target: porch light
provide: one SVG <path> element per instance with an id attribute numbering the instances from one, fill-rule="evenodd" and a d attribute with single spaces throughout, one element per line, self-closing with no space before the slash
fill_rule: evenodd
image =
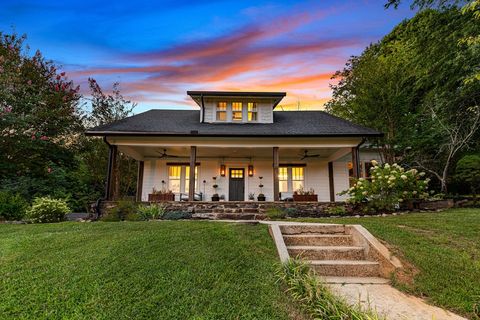
<path id="1" fill-rule="evenodd" d="M 220 167 L 220 174 L 223 178 L 226 174 L 226 167 L 223 163 Z"/>
<path id="2" fill-rule="evenodd" d="M 249 177 L 253 177 L 254 173 L 254 169 L 253 165 L 249 165 L 248 168 L 248 175 Z"/>

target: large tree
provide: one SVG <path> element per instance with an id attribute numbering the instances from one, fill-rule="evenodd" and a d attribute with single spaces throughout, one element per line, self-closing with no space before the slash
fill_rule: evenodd
<path id="1" fill-rule="evenodd" d="M 473 34 L 479 34 L 480 26 L 471 13 L 462 14 L 456 7 L 441 11 L 431 10 L 423 10 L 410 20 L 403 22 L 379 42 L 370 46 L 358 57 L 352 57 L 344 69 L 336 73 L 339 82 L 333 86 L 333 98 L 327 105 L 327 110 L 335 114 L 385 132 L 385 138 L 377 141 L 387 161 L 405 161 L 428 170 L 439 180 L 444 192 L 452 162 L 459 153 L 470 145 L 478 133 L 478 121 L 480 94 L 480 82 L 467 80 L 480 67 L 480 48 L 463 43 L 462 39 Z"/>

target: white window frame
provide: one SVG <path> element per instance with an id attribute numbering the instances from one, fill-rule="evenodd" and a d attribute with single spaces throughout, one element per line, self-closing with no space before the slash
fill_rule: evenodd
<path id="1" fill-rule="evenodd" d="M 300 166 L 296 165 L 298 166 L 280 166 L 280 168 L 286 168 L 287 170 L 287 191 L 282 191 L 285 192 L 292 192 L 297 191 L 293 189 L 293 179 L 292 168 L 302 168 L 303 170 L 303 179 L 301 180 L 294 180 L 297 181 L 302 181 L 302 187 L 305 188 L 306 166 Z M 284 180 L 280 180 L 280 176 L 279 178 L 279 181 L 286 181 Z"/>
<path id="2" fill-rule="evenodd" d="M 186 165 L 167 165 L 168 188 L 170 188 L 170 177 L 169 170 L 170 172 L 170 167 L 180 167 L 180 184 L 179 188 L 180 188 L 179 192 L 173 192 L 183 194 L 188 193 L 189 189 L 189 185 L 187 185 L 187 181 L 186 176 L 187 168 L 189 168 L 189 165 L 185 164 Z M 198 189 L 199 181 L 198 182 L 199 171 L 199 167 L 197 164 L 195 171 L 196 171 L 195 188 L 195 193 Z"/>

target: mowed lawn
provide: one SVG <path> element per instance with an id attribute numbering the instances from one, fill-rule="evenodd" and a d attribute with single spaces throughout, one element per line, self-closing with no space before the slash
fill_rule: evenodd
<path id="1" fill-rule="evenodd" d="M 480 314 L 480 209 L 452 209 L 438 213 L 420 213 L 383 217 L 351 218 L 321 219 L 296 219 L 304 221 L 327 222 L 346 224 L 361 224 L 377 237 L 390 245 L 393 252 L 412 264 L 416 270 L 407 267 L 407 277 L 399 276 L 396 286 L 406 291 L 425 298 L 435 304 L 456 311 L 473 319 L 477 319 L 474 314 L 475 306 Z"/>
<path id="2" fill-rule="evenodd" d="M 291 307 L 275 278 L 277 259 L 275 248 L 265 225 L 246 225 L 209 222 L 181 222 L 64 223 L 40 225 L 0 225 L 0 319 L 7 319 L 242 319 L 284 319 L 299 317 Z"/>

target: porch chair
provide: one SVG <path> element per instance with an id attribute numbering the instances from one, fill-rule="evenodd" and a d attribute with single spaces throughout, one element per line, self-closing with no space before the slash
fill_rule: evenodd
<path id="1" fill-rule="evenodd" d="M 289 202 L 293 201 L 293 192 L 281 192 L 280 191 L 279 196 L 280 201 L 284 201 Z"/>
<path id="2" fill-rule="evenodd" d="M 199 193 L 194 193 L 194 201 L 202 201 L 203 199 L 203 193 L 201 192 Z M 188 201 L 189 199 L 188 194 L 182 193 L 180 195 L 180 201 Z"/>

